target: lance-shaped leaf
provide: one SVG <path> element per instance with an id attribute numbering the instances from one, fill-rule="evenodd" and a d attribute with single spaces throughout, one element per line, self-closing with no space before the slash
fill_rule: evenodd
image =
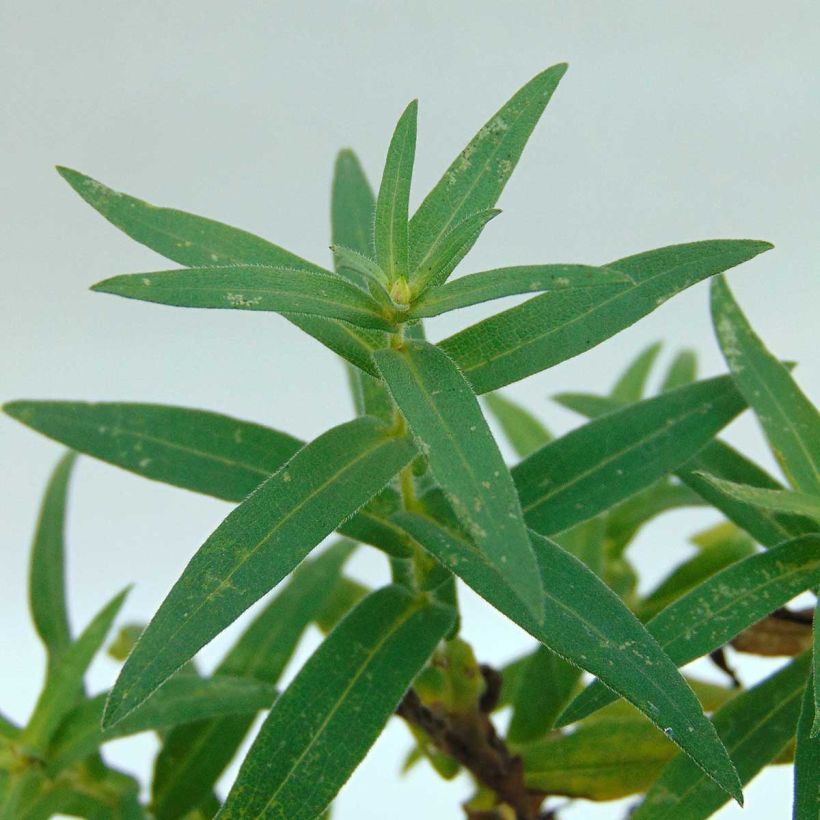
<path id="1" fill-rule="evenodd" d="M 675 754 L 675 746 L 665 737 L 646 722 L 636 717 L 608 718 L 580 727 L 570 735 L 555 735 L 520 749 L 524 765 L 524 781 L 528 789 L 552 794 L 597 801 L 613 800 L 647 790 Z"/>
<path id="2" fill-rule="evenodd" d="M 241 501 L 299 450 L 305 443 L 285 433 L 253 423 L 206 411 L 165 405 L 44 401 L 17 401 L 4 405 L 5 412 L 22 423 L 76 450 L 151 479 L 230 501 Z M 381 547 L 391 554 L 408 554 L 406 538 L 387 518 L 395 505 L 391 493 L 387 492 L 340 526 L 349 536 Z"/>
<path id="3" fill-rule="evenodd" d="M 418 101 L 414 100 L 405 109 L 396 126 L 388 151 L 376 205 L 374 235 L 376 259 L 391 282 L 408 275 L 408 217 L 409 199 L 416 143 Z"/>
<path id="4" fill-rule="evenodd" d="M 376 361 L 394 399 L 401 410 L 428 460 L 432 472 L 458 517 L 482 552 L 517 591 L 538 621 L 542 612 L 542 592 L 535 560 L 512 479 L 477 401 L 468 384 L 448 357 L 436 347 L 426 342 L 407 341 L 401 350 L 387 349 L 375 354 Z"/>
<path id="5" fill-rule="evenodd" d="M 269 311 L 310 315 L 341 320 L 362 327 L 388 331 L 394 326 L 383 314 L 379 305 L 361 289 L 329 272 L 308 271 L 253 265 L 209 267 L 119 275 L 95 284 L 92 290 L 138 300 L 180 307 Z"/>
<path id="6" fill-rule="evenodd" d="M 498 393 L 490 393 L 485 396 L 484 400 L 487 408 L 498 423 L 507 439 L 519 457 L 524 458 L 552 440 L 552 435 L 541 422 L 525 409 L 508 398 Z"/>
<path id="7" fill-rule="evenodd" d="M 486 225 L 502 212 L 497 209 L 487 209 L 467 216 L 437 242 L 427 256 L 424 264 L 414 271 L 412 292 L 418 295 L 423 294 L 429 287 L 443 285 L 459 263 L 474 245 Z M 415 316 L 435 315 L 422 312 L 411 314 Z"/>
<path id="8" fill-rule="evenodd" d="M 518 294 L 542 291 L 595 288 L 631 282 L 630 278 L 617 270 L 583 265 L 569 265 L 555 264 L 512 267 L 485 271 L 464 276 L 440 286 L 428 289 L 410 311 L 410 317 L 430 317 L 483 302 Z"/>
<path id="9" fill-rule="evenodd" d="M 99 650 L 127 595 L 128 588 L 113 598 L 89 624 L 75 642 L 66 649 L 48 671 L 45 684 L 29 721 L 19 738 L 20 746 L 33 756 L 41 756 L 66 714 L 71 710 L 82 693 L 84 676 L 92 660 Z"/>
<path id="10" fill-rule="evenodd" d="M 194 556 L 136 645 L 111 692 L 105 714 L 105 726 L 113 726 L 150 695 L 169 676 L 298 565 L 313 548 L 374 495 L 416 454 L 410 439 L 393 435 L 383 423 L 365 416 L 331 429 L 303 448 L 231 513 Z"/>
<path id="11" fill-rule="evenodd" d="M 567 68 L 567 64 L 558 64 L 547 69 L 528 82 L 486 123 L 450 166 L 441 179 L 423 201 L 410 222 L 410 270 L 423 267 L 436 244 L 459 223 L 471 214 L 494 206 L 520 157 L 528 139 Z"/>
<path id="12" fill-rule="evenodd" d="M 820 496 L 791 490 L 765 489 L 723 480 L 705 473 L 701 473 L 702 477 L 716 488 L 716 490 L 748 505 L 772 511 L 794 515 L 804 516 L 820 522 Z"/>
<path id="13" fill-rule="evenodd" d="M 354 546 L 351 542 L 340 542 L 315 559 L 304 562 L 295 572 L 284 588 L 254 620 L 216 669 L 215 676 L 239 676 L 271 685 L 277 683 L 307 626 L 325 607 L 329 593 L 337 587 L 342 566 L 350 555 Z M 241 744 L 255 717 L 253 709 L 249 714 L 217 719 L 179 728 L 167 734 L 156 760 L 152 782 L 152 813 L 160 820 L 170 820 L 183 816 L 205 799 Z M 150 705 L 173 679 L 145 704 Z"/>
<path id="14" fill-rule="evenodd" d="M 683 350 L 677 354 L 671 363 L 667 371 L 661 386 L 661 392 L 666 392 L 693 382 L 697 377 L 697 357 L 695 352 L 691 350 Z"/>
<path id="15" fill-rule="evenodd" d="M 772 447 L 775 457 L 794 488 L 810 494 L 820 495 L 820 414 L 794 381 L 787 367 L 771 354 L 754 332 L 733 297 L 724 279 L 720 277 L 712 285 L 712 307 L 713 319 L 721 349 L 740 390 L 754 410 Z"/>
<path id="16" fill-rule="evenodd" d="M 276 697 L 276 687 L 252 679 L 223 676 L 205 679 L 193 674 L 180 674 L 171 678 L 149 699 L 113 728 L 103 731 L 100 726 L 107 694 L 103 693 L 74 708 L 65 718 L 54 737 L 48 752 L 49 771 L 55 774 L 68 765 L 86 757 L 108 741 L 146 731 L 158 731 L 211 717 L 226 715 L 241 715 L 269 708 Z"/>
<path id="17" fill-rule="evenodd" d="M 722 646 L 738 634 L 799 594 L 820 582 L 820 534 L 803 536 L 747 558 L 726 568 L 680 598 L 648 622 L 647 628 L 673 662 L 681 666 Z M 617 698 L 601 682 L 595 681 L 575 699 L 558 719 L 558 725 L 564 725 L 578 721 Z"/>
<path id="18" fill-rule="evenodd" d="M 683 464 L 709 442 L 714 435 L 744 408 L 744 403 L 729 376 L 700 382 L 623 408 L 593 421 L 548 444 L 515 467 L 512 471 L 528 525 L 545 534 L 556 533 L 595 515 L 650 485 Z"/>
<path id="19" fill-rule="evenodd" d="M 322 268 L 264 239 L 225 224 L 177 210 L 157 207 L 141 200 L 111 189 L 95 180 L 76 171 L 61 167 L 57 170 L 79 195 L 105 218 L 133 239 L 171 260 L 187 267 L 254 264 L 322 272 Z M 288 320 L 358 367 L 374 374 L 374 368 L 370 359 L 372 351 L 383 345 L 382 333 L 357 328 L 337 320 L 289 314 Z"/>
<path id="20" fill-rule="evenodd" d="M 29 589 L 29 603 L 35 627 L 48 652 L 50 665 L 54 663 L 67 648 L 71 642 L 65 592 L 65 568 L 64 545 L 65 511 L 69 480 L 76 455 L 69 452 L 60 460 L 51 476 L 41 507 L 31 554 Z"/>
<path id="21" fill-rule="evenodd" d="M 630 403 L 640 400 L 644 395 L 647 381 L 653 365 L 661 349 L 661 343 L 657 342 L 644 349 L 630 364 L 616 382 L 610 394 L 611 399 L 624 403 Z"/>
<path id="22" fill-rule="evenodd" d="M 643 626 L 612 591 L 582 563 L 553 542 L 531 531 L 532 542 L 538 561 L 544 592 L 545 617 L 542 623 L 537 623 L 508 582 L 464 534 L 447 527 L 427 514 L 401 512 L 393 517 L 413 535 L 419 544 L 460 577 L 492 605 L 561 657 L 601 677 L 607 684 L 635 706 L 669 737 L 730 794 L 740 801 L 742 797 L 734 769 L 713 728 L 703 715 L 700 704 L 674 665 Z"/>
<path id="23" fill-rule="evenodd" d="M 346 149 L 339 152 L 336 159 L 333 178 L 331 200 L 332 243 L 341 248 L 349 249 L 365 258 L 374 256 L 373 231 L 375 201 L 372 190 L 356 155 L 352 150 Z M 362 286 L 367 285 L 363 278 L 350 276 L 351 270 L 346 268 L 339 253 L 334 252 L 337 273 Z"/>
<path id="24" fill-rule="evenodd" d="M 508 742 L 515 744 L 528 744 L 543 737 L 553 728 L 554 722 L 567 703 L 581 675 L 581 670 L 542 645 L 531 656 L 521 675 L 512 704 L 513 712 L 507 735 Z"/>
<path id="25" fill-rule="evenodd" d="M 812 730 L 815 713 L 813 673 L 811 674 L 805 689 L 800 715 L 798 722 L 795 755 L 793 820 L 814 820 L 820 816 L 820 738 L 812 734 Z"/>
<path id="26" fill-rule="evenodd" d="M 820 616 L 818 616 L 818 606 L 816 604 L 813 621 L 813 694 L 815 711 L 814 716 L 814 723 L 811 730 L 811 735 L 814 739 L 820 737 Z M 815 595 L 820 599 L 820 589 L 814 588 Z"/>
<path id="27" fill-rule="evenodd" d="M 326 807 L 367 752 L 413 680 L 453 622 L 454 610 L 422 602 L 400 587 L 390 586 L 369 595 L 334 629 L 275 704 L 247 756 L 220 815 L 220 820 L 243 817 L 279 817 L 297 820 L 314 818 Z"/>
<path id="28" fill-rule="evenodd" d="M 606 265 L 628 275 L 635 283 L 592 289 L 559 291 L 544 294 L 482 321 L 444 340 L 440 346 L 455 360 L 477 393 L 487 392 L 546 369 L 588 350 L 650 313 L 670 298 L 693 284 L 750 259 L 771 248 L 768 243 L 749 240 L 711 240 L 664 248 L 621 259 Z"/>
<path id="29" fill-rule="evenodd" d="M 714 725 L 736 764 L 742 782 L 746 784 L 766 765 L 774 760 L 794 734 L 809 667 L 809 657 L 804 655 L 751 689 L 737 696 L 716 712 L 713 718 Z M 651 820 L 674 817 L 696 820 L 709 817 L 726 802 L 726 796 L 685 758 L 678 756 L 668 764 L 632 817 L 636 820 Z"/>

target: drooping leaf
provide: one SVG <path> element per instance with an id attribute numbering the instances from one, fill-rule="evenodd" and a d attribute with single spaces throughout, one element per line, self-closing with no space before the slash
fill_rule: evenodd
<path id="1" fill-rule="evenodd" d="M 331 199 L 332 244 L 350 249 L 366 257 L 372 257 L 375 252 L 373 246 L 373 229 L 375 213 L 375 200 L 372 190 L 358 159 L 353 150 L 345 149 L 338 153 L 334 169 Z M 337 255 L 335 259 L 337 273 L 344 275 L 342 261 Z M 364 281 L 359 277 L 350 279 L 356 284 L 365 285 Z"/>
<path id="2" fill-rule="evenodd" d="M 677 600 L 647 623 L 647 628 L 673 662 L 681 666 L 722 646 L 742 631 L 805 590 L 817 584 L 820 577 L 820 534 L 803 536 L 742 560 L 716 574 Z M 578 721 L 614 700 L 616 696 L 596 680 L 575 699 L 558 719 L 558 725 L 564 725 Z"/>
<path id="3" fill-rule="evenodd" d="M 517 455 L 522 459 L 546 444 L 552 439 L 552 435 L 538 419 L 522 407 L 508 398 L 498 393 L 485 394 L 484 400 L 487 408 L 495 418 Z"/>
<path id="4" fill-rule="evenodd" d="M 557 533 L 606 509 L 649 486 L 658 479 L 682 465 L 708 443 L 714 435 L 743 409 L 744 404 L 730 377 L 719 377 L 693 384 L 665 394 L 633 404 L 594 420 L 553 441 L 517 465 L 512 471 L 528 525 L 545 534 Z"/>
<path id="5" fill-rule="evenodd" d="M 459 576 L 492 605 L 561 657 L 602 678 L 662 730 L 672 729 L 671 739 L 735 797 L 742 800 L 731 762 L 701 710 L 699 702 L 661 648 L 615 594 L 583 564 L 548 539 L 531 532 L 544 590 L 545 619 L 538 624 L 504 578 L 468 538 L 426 514 L 403 512 L 394 516 L 414 537 L 418 543 Z"/>
<path id="6" fill-rule="evenodd" d="M 475 324 L 441 342 L 441 346 L 460 368 L 477 393 L 493 390 L 553 366 L 592 348 L 635 322 L 687 287 L 754 257 L 770 248 L 768 243 L 748 240 L 712 240 L 664 248 L 621 259 L 606 265 L 628 275 L 635 283 L 591 289 L 559 291 L 544 294 Z"/>
<path id="7" fill-rule="evenodd" d="M 164 405 L 43 401 L 17 401 L 4 405 L 5 412 L 22 423 L 76 450 L 151 479 L 231 501 L 241 501 L 292 457 L 305 443 L 289 435 L 254 423 L 206 411 Z M 407 554 L 406 538 L 383 515 L 392 511 L 391 497 L 387 494 L 345 522 L 340 529 L 352 537 L 381 547 L 392 554 Z"/>
<path id="8" fill-rule="evenodd" d="M 715 279 L 712 288 L 712 307 L 713 319 L 721 349 L 739 388 L 755 412 L 772 447 L 775 457 L 794 488 L 810 494 L 820 495 L 820 414 L 794 381 L 787 367 L 771 354 L 754 332 L 733 297 L 724 278 Z"/>
<path id="9" fill-rule="evenodd" d="M 418 101 L 414 100 L 409 104 L 400 117 L 390 143 L 376 205 L 374 234 L 376 257 L 380 266 L 391 282 L 408 275 L 408 219 L 409 199 L 416 143 Z"/>
<path id="10" fill-rule="evenodd" d="M 308 552 L 381 489 L 417 452 L 409 438 L 396 436 L 375 419 L 363 417 L 331 429 L 306 446 L 260 486 L 224 520 L 195 555 L 149 625 L 122 670 L 106 707 L 104 726 L 112 726 L 145 699 L 177 669 L 306 558 Z"/>
<path id="11" fill-rule="evenodd" d="M 69 480 L 76 455 L 70 452 L 62 458 L 53 471 L 41 506 L 31 554 L 29 589 L 29 603 L 35 627 L 48 652 L 50 665 L 54 664 L 71 642 L 71 638 L 65 594 L 65 568 L 64 545 L 65 511 Z"/>
<path id="12" fill-rule="evenodd" d="M 567 68 L 567 64 L 559 64 L 545 70 L 527 83 L 486 123 L 450 166 L 441 179 L 425 198 L 410 222 L 410 269 L 424 266 L 431 251 L 443 236 L 469 215 L 494 206 L 521 155 L 528 139 Z"/>
<path id="13" fill-rule="evenodd" d="M 675 755 L 675 745 L 645 721 L 635 717 L 602 719 L 589 725 L 583 725 L 570 735 L 555 735 L 520 750 L 524 764 L 526 786 L 535 791 L 597 801 L 613 800 L 646 790 Z"/>
<path id="14" fill-rule="evenodd" d="M 820 522 L 820 495 L 815 495 L 792 490 L 765 489 L 723 480 L 706 473 L 701 473 L 702 477 L 715 487 L 717 491 L 729 496 L 745 504 L 779 513 L 804 516 Z"/>
<path id="15" fill-rule="evenodd" d="M 404 588 L 389 586 L 369 595 L 334 629 L 275 704 L 247 756 L 225 805 L 218 816 L 221 820 L 243 817 L 281 817 L 296 820 L 313 818 L 326 807 L 369 749 L 412 681 L 452 625 L 454 611 L 415 600 Z"/>
<path id="16" fill-rule="evenodd" d="M 341 569 L 355 546 L 350 542 L 339 542 L 315 559 L 308 560 L 298 567 L 287 584 L 249 626 L 215 671 L 215 679 L 238 676 L 270 685 L 277 683 L 307 626 L 324 608 L 328 591 L 336 587 Z M 157 820 L 174 820 L 202 802 L 236 753 L 255 718 L 255 709 L 247 714 L 220 718 L 177 728 L 166 735 L 155 763 L 152 784 L 152 811 Z"/>
<path id="17" fill-rule="evenodd" d="M 387 331 L 392 329 L 393 323 L 385 317 L 379 305 L 363 291 L 342 278 L 328 272 L 310 271 L 255 265 L 228 266 L 195 268 L 120 275 L 107 279 L 92 286 L 93 291 L 112 294 L 126 298 L 179 307 L 265 311 L 310 315 L 339 320 L 365 328 Z"/>
<path id="18" fill-rule="evenodd" d="M 177 263 L 191 267 L 222 265 L 266 265 L 316 271 L 323 270 L 310 262 L 266 240 L 228 225 L 173 209 L 155 207 L 146 202 L 113 190 L 91 178 L 70 169 L 59 167 L 58 171 L 77 193 L 106 219 L 133 239 Z M 356 328 L 341 321 L 307 316 L 286 316 L 291 322 L 358 367 L 373 374 L 374 370 L 370 357 L 372 351 L 383 345 L 382 333 Z"/>
<path id="19" fill-rule="evenodd" d="M 426 342 L 407 341 L 401 350 L 388 349 L 375 354 L 375 359 L 393 397 L 402 412 L 428 460 L 432 472 L 459 518 L 481 551 L 508 581 L 539 621 L 542 611 L 542 593 L 535 560 L 524 523 L 515 487 L 476 398 L 454 364 L 436 347 Z"/>
<path id="20" fill-rule="evenodd" d="M 84 676 L 92 660 L 99 650 L 128 593 L 128 588 L 113 598 L 88 625 L 75 642 L 65 649 L 47 673 L 46 681 L 30 719 L 19 738 L 20 746 L 33 756 L 41 757 L 64 717 L 71 710 L 82 693 Z"/>
<path id="21" fill-rule="evenodd" d="M 662 347 L 661 342 L 655 342 L 641 352 L 618 379 L 610 393 L 610 397 L 616 401 L 627 403 L 635 402 L 643 398 L 647 381 L 653 365 Z"/>
<path id="22" fill-rule="evenodd" d="M 797 727 L 794 776 L 795 780 L 794 791 L 793 820 L 816 820 L 820 815 L 820 738 L 812 734 L 812 730 L 815 713 L 813 674 L 810 674 L 805 690 Z"/>
<path id="23" fill-rule="evenodd" d="M 794 734 L 810 660 L 805 654 L 751 689 L 734 698 L 716 712 L 713 718 L 714 725 L 736 764 L 742 782 L 746 784 L 766 765 L 774 759 Z M 696 820 L 709 817 L 726 802 L 726 796 L 685 758 L 677 756 L 666 767 L 632 817 L 636 820 L 651 820 L 674 817 Z"/>
<path id="24" fill-rule="evenodd" d="M 682 350 L 675 356 L 668 369 L 661 386 L 661 392 L 666 392 L 693 382 L 697 377 L 697 357 L 695 352 L 691 350 Z"/>
<path id="25" fill-rule="evenodd" d="M 161 730 L 211 717 L 226 715 L 242 715 L 271 707 L 277 693 L 273 686 L 252 679 L 224 676 L 205 679 L 193 674 L 180 674 L 171 678 L 150 698 L 113 728 L 102 732 L 100 726 L 107 693 L 103 693 L 77 706 L 66 716 L 54 737 L 48 753 L 50 771 L 55 774 L 68 765 L 84 758 L 98 749 L 104 742 L 142 732 Z"/>
<path id="26" fill-rule="evenodd" d="M 483 302 L 518 294 L 571 289 L 600 288 L 607 285 L 629 283 L 629 277 L 617 270 L 583 265 L 533 265 L 490 270 L 468 275 L 442 285 L 428 289 L 410 311 L 411 317 L 430 317 Z"/>
<path id="27" fill-rule="evenodd" d="M 581 670 L 542 645 L 530 658 L 521 676 L 512 705 L 513 712 L 507 735 L 508 742 L 515 744 L 528 744 L 545 736 L 553 727 L 555 719 L 567 703 L 581 675 Z"/>

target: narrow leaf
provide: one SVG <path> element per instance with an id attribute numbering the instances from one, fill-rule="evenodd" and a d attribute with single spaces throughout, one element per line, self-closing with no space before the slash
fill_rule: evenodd
<path id="1" fill-rule="evenodd" d="M 410 269 L 423 267 L 432 249 L 443 236 L 468 215 L 494 206 L 518 161 L 528 139 L 567 68 L 565 63 L 547 69 L 524 85 L 482 128 L 454 161 L 414 214 L 410 224 Z"/>
<path id="2" fill-rule="evenodd" d="M 69 480 L 76 455 L 70 451 L 59 461 L 52 474 L 41 507 L 31 554 L 29 589 L 29 603 L 35 627 L 48 652 L 50 665 L 54 664 L 71 642 L 65 591 L 65 566 L 64 545 L 65 511 Z"/>
<path id="3" fill-rule="evenodd" d="M 366 257 L 373 257 L 373 227 L 375 211 L 375 201 L 372 190 L 358 159 L 353 150 L 345 149 L 338 153 L 334 169 L 331 200 L 332 244 L 350 249 Z M 341 271 L 342 261 L 337 254 L 335 258 L 337 272 L 341 275 L 346 275 Z M 364 285 L 363 280 L 356 278 L 350 278 L 354 284 Z"/>
<path id="4" fill-rule="evenodd" d="M 820 495 L 820 414 L 794 381 L 787 367 L 772 355 L 752 329 L 733 297 L 724 279 L 720 277 L 712 285 L 712 312 L 717 335 L 725 358 L 741 392 L 755 412 L 772 447 L 775 457 L 794 488 L 810 494 Z"/>
<path id="5" fill-rule="evenodd" d="M 643 489 L 683 464 L 707 444 L 714 435 L 744 408 L 743 401 L 729 376 L 700 382 L 623 408 L 593 421 L 548 444 L 515 467 L 512 471 L 528 525 L 545 534 L 555 533 L 591 517 Z"/>
<path id="6" fill-rule="evenodd" d="M 299 564 L 312 548 L 379 491 L 416 453 L 408 438 L 397 438 L 381 423 L 365 416 L 332 429 L 303 448 L 249 496 L 220 525 L 192 559 L 135 647 L 111 692 L 105 714 L 105 726 L 113 726 L 150 695 L 170 675 Z"/>
<path id="7" fill-rule="evenodd" d="M 552 435 L 540 421 L 522 407 L 508 398 L 498 393 L 490 393 L 485 396 L 484 400 L 487 408 L 498 423 L 517 455 L 522 459 L 546 444 L 552 439 Z"/>
<path id="8" fill-rule="evenodd" d="M 389 146 L 375 211 L 375 247 L 377 260 L 391 282 L 408 275 L 408 219 L 409 199 L 416 143 L 417 117 L 418 104 L 415 99 L 407 107 L 399 119 Z"/>
<path id="9" fill-rule="evenodd" d="M 792 490 L 765 489 L 723 480 L 706 473 L 701 473 L 702 477 L 716 488 L 720 492 L 746 504 L 771 511 L 809 517 L 816 521 L 820 522 L 820 495 L 815 495 Z"/>
<path id="10" fill-rule="evenodd" d="M 31 717 L 20 737 L 19 744 L 31 755 L 37 757 L 42 755 L 65 715 L 71 710 L 82 693 L 84 676 L 92 660 L 99 650 L 128 593 L 128 588 L 113 598 L 89 624 L 75 642 L 66 649 L 48 672 L 45 685 L 38 699 Z"/>
<path id="11" fill-rule="evenodd" d="M 394 399 L 401 409 L 429 462 L 430 468 L 460 520 L 480 549 L 518 593 L 538 621 L 542 612 L 542 592 L 533 555 L 513 481 L 470 387 L 450 360 L 436 347 L 425 342 L 407 341 L 401 350 L 384 350 L 375 354 L 376 361 Z"/>
<path id="12" fill-rule="evenodd" d="M 487 559 L 465 536 L 444 526 L 428 515 L 403 512 L 394 516 L 416 539 L 418 543 L 459 576 L 492 605 L 561 657 L 597 675 L 644 714 L 726 790 L 738 800 L 742 799 L 732 764 L 702 712 L 700 704 L 673 664 L 646 630 L 621 601 L 600 579 L 580 562 L 551 541 L 531 532 L 544 590 L 545 619 L 539 625 L 504 578 Z"/>
<path id="13" fill-rule="evenodd" d="M 590 349 L 650 313 L 670 298 L 693 284 L 750 259 L 771 248 L 768 243 L 748 240 L 712 240 L 658 249 L 619 260 L 605 265 L 628 275 L 635 283 L 591 289 L 559 291 L 544 294 L 482 321 L 444 340 L 440 346 L 455 360 L 477 393 L 487 392 L 551 367 Z"/>
<path id="14" fill-rule="evenodd" d="M 820 815 L 820 738 L 811 734 L 815 712 L 813 674 L 806 685 L 797 728 L 795 758 L 793 820 L 816 820 Z"/>
<path id="15" fill-rule="evenodd" d="M 277 683 L 308 625 L 324 608 L 329 590 L 335 589 L 342 567 L 354 548 L 352 542 L 339 542 L 315 559 L 308 560 L 298 567 L 287 584 L 252 622 L 215 671 L 215 680 L 222 676 L 239 676 L 271 685 Z M 167 734 L 156 760 L 152 782 L 152 811 L 158 820 L 170 820 L 181 817 L 203 801 L 237 751 L 255 718 L 255 709 L 248 714 L 225 717 L 178 728 Z M 157 695 L 171 682 L 173 678 L 158 691 Z"/>
<path id="16" fill-rule="evenodd" d="M 321 645 L 273 707 L 249 753 L 219 816 L 220 820 L 242 817 L 281 817 L 290 820 L 308 820 L 319 814 L 329 803 L 369 749 L 415 677 L 452 624 L 454 611 L 414 600 L 406 590 L 391 585 L 370 595 L 349 614 Z"/>
<path id="17" fill-rule="evenodd" d="M 620 377 L 615 384 L 610 394 L 611 398 L 619 402 L 630 403 L 640 400 L 644 395 L 647 381 L 653 365 L 661 349 L 662 343 L 658 342 L 651 345 L 641 352 Z"/>
<path id="18" fill-rule="evenodd" d="M 428 289 L 410 311 L 412 317 L 430 317 L 483 302 L 518 294 L 573 289 L 600 288 L 608 285 L 630 283 L 629 277 L 617 270 L 583 265 L 533 265 L 490 270 L 464 276 L 442 285 Z"/>
<path id="19" fill-rule="evenodd" d="M 693 382 L 697 377 L 697 357 L 695 352 L 691 350 L 683 350 L 676 355 L 668 369 L 661 386 L 661 392 L 666 392 Z"/>
<path id="20" fill-rule="evenodd" d="M 805 654 L 753 688 L 737 696 L 716 712 L 713 718 L 714 725 L 736 764 L 742 782 L 746 784 L 766 765 L 772 761 L 794 735 L 809 666 L 809 659 Z M 632 817 L 636 820 L 676 817 L 698 820 L 709 817 L 726 802 L 726 796 L 685 758 L 677 756 L 664 770 Z"/>
<path id="21" fill-rule="evenodd" d="M 735 563 L 713 576 L 662 611 L 647 624 L 647 628 L 673 662 L 681 666 L 724 645 L 738 634 L 802 592 L 813 587 L 820 579 L 820 534 L 801 537 Z M 615 700 L 615 696 L 597 680 L 581 693 L 558 719 L 559 725 L 565 725 L 582 719 L 596 710 Z"/>

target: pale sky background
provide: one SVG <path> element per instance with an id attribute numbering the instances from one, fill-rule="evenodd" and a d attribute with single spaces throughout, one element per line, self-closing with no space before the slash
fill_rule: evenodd
<path id="1" fill-rule="evenodd" d="M 335 152 L 353 146 L 375 182 L 395 119 L 410 98 L 420 98 L 419 137 L 413 195 L 416 204 L 487 117 L 524 82 L 546 66 L 565 60 L 571 65 L 499 204 L 504 210 L 461 268 L 467 272 L 506 263 L 601 262 L 667 244 L 709 238 L 767 238 L 777 248 L 730 274 L 731 286 L 759 332 L 778 355 L 799 361 L 798 380 L 815 397 L 820 383 L 815 363 L 818 263 L 820 5 L 815 2 L 746 0 L 499 2 L 212 2 L 2 0 L 0 7 L 0 71 L 5 119 L 0 135 L 0 263 L 3 279 L 2 397 L 156 401 L 215 409 L 311 438 L 352 415 L 342 367 L 327 350 L 274 314 L 184 311 L 91 294 L 88 285 L 116 273 L 166 268 L 169 263 L 119 233 L 79 200 L 52 169 L 58 163 L 75 167 L 122 191 L 250 229 L 319 262 L 327 262 L 329 181 Z M 123 620 L 147 620 L 195 550 L 230 509 L 227 505 L 83 459 L 75 473 L 69 529 L 69 583 L 72 623 L 80 628 L 117 589 L 134 581 Z M 41 491 L 62 448 L 5 418 L 0 421 L 3 595 L 0 599 L 0 709 L 23 721 L 40 686 L 44 660 L 28 621 L 25 586 L 29 545 Z M 663 363 L 682 345 L 697 348 L 705 375 L 725 371 L 711 331 L 705 284 L 668 303 L 615 340 L 506 390 L 562 433 L 580 421 L 547 400 L 556 391 L 608 388 L 623 361 L 657 338 L 666 340 Z M 467 782 L 443 783 L 421 765 L 406 779 L 395 776 L 410 740 L 395 720 L 339 797 L 336 818 L 455 818 L 469 789 Z M 669 514 L 645 531 L 631 554 L 647 567 L 647 587 L 689 551 L 685 537 L 717 519 L 711 512 Z M 501 664 L 532 643 L 472 595 L 464 594 L 465 632 L 483 660 Z M 789 818 L 791 770 L 779 767 L 747 788 L 747 811 L 728 806 L 719 818 Z M 111 743 L 105 756 L 128 770 L 146 772 L 151 737 Z M 759 430 L 747 415 L 729 429 L 730 440 L 771 468 Z M 436 340 L 488 313 L 475 308 L 429 323 Z M 352 569 L 375 584 L 386 576 L 378 553 L 363 549 Z M 573 819 L 622 817 L 624 806 L 577 804 L 566 816 Z M 103 659 L 89 677 L 95 691 L 111 685 L 117 666 Z M 237 631 L 233 628 L 203 652 L 203 664 L 212 665 Z M 748 682 L 774 665 L 738 660 Z"/>

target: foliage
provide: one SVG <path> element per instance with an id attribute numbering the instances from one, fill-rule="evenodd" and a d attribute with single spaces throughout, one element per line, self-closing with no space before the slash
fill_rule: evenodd
<path id="1" fill-rule="evenodd" d="M 495 204 L 567 66 L 557 65 L 532 78 L 478 132 L 411 216 L 409 200 L 416 141 L 417 102 L 411 102 L 398 120 L 375 197 L 353 152 L 339 153 L 331 194 L 333 269 L 306 260 L 264 239 L 202 217 L 150 205 L 66 168 L 58 170 L 83 199 L 124 232 L 182 268 L 109 277 L 92 290 L 177 307 L 273 311 L 281 314 L 346 360 L 357 416 L 307 443 L 265 426 L 201 410 L 142 404 L 15 400 L 4 407 L 10 416 L 69 447 L 48 485 L 32 550 L 30 593 L 33 622 L 49 656 L 45 684 L 25 727 L 0 719 L 0 817 L 30 820 L 62 813 L 97 818 L 310 818 L 322 816 L 394 713 L 407 722 L 413 746 L 406 769 L 424 760 L 446 779 L 467 771 L 477 790 L 465 807 L 469 816 L 535 819 L 560 795 L 598 801 L 643 794 L 635 817 L 708 817 L 766 765 L 796 760 L 795 818 L 818 817 L 819 650 L 809 614 L 786 608 L 797 595 L 820 588 L 820 418 L 785 366 L 766 349 L 735 302 L 722 273 L 770 248 L 764 241 L 711 239 L 652 250 L 603 264 L 535 264 L 450 276 L 498 213 Z M 69 478 L 78 452 L 155 480 L 237 503 L 195 554 L 147 627 L 126 627 L 111 649 L 124 665 L 110 692 L 89 695 L 82 680 L 124 602 L 122 592 L 75 638 L 65 596 L 63 527 Z M 619 377 L 609 395 L 561 394 L 555 399 L 590 420 L 559 438 L 509 398 L 491 391 L 576 356 L 629 326 L 687 287 L 712 277 L 712 317 L 730 374 L 699 381 L 691 350 L 675 356 L 655 397 L 645 394 L 661 345 L 648 347 Z M 692 538 L 696 553 L 645 594 L 627 549 L 643 526 L 669 510 L 711 505 L 721 522 Z M 536 640 L 532 652 L 499 671 L 482 664 L 459 635 L 457 577 Z M 683 675 L 677 667 L 710 654 L 724 669 L 726 646 L 791 660 L 752 688 L 708 685 Z M 104 762 L 105 743 L 141 731 L 160 738 L 147 805 L 141 803 L 137 781 Z M 748 406 L 755 413 L 789 484 L 783 485 L 715 436 Z M 426 340 L 421 319 L 514 294 L 532 297 L 434 344 Z M 274 594 L 210 676 L 197 669 L 198 651 L 276 586 Z M 344 573 L 348 557 L 364 547 L 382 551 L 390 569 L 390 582 L 372 591 Z M 267 714 L 226 798 L 215 787 L 261 711 Z M 311 626 L 325 638 L 281 692 L 282 674 Z M 508 467 L 487 416 L 521 460 Z M 502 734 L 496 712 L 512 709 Z M 344 538 L 314 552 L 335 531 Z"/>

